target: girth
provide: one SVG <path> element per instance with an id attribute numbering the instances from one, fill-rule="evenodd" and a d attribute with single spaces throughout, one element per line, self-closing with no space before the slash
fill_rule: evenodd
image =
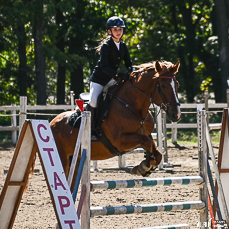
<path id="1" fill-rule="evenodd" d="M 114 147 L 106 136 L 101 127 L 99 127 L 96 131 L 97 133 L 97 137 L 102 144 L 103 142 L 103 144 L 109 151 L 112 155 L 116 156 L 120 156 L 129 151 L 125 151 L 121 152 L 115 147 Z"/>

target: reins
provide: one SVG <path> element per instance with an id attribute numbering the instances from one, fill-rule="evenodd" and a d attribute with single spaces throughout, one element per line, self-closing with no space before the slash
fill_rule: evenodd
<path id="1" fill-rule="evenodd" d="M 157 87 L 158 87 L 158 91 L 162 101 L 165 101 L 165 97 L 161 91 L 159 81 L 158 83 L 159 78 L 162 78 L 175 79 L 175 76 L 168 76 L 158 75 L 160 76 L 155 76 L 151 79 L 156 79 L 156 83 L 154 88 L 153 86 L 152 88 L 148 95 L 147 95 L 137 87 L 134 84 L 130 79 L 129 81 L 134 88 L 143 95 L 146 99 L 146 100 L 148 99 L 150 103 L 154 104 L 154 101 L 150 98 L 153 98 L 155 92 Z M 109 93 L 108 94 L 112 95 L 112 98 L 115 98 L 127 108 L 139 119 L 141 127 L 143 133 L 144 135 L 144 123 L 148 114 L 148 112 L 144 118 L 141 117 L 130 105 L 117 96 L 117 93 L 121 87 L 113 94 Z M 154 118 L 156 118 L 159 114 L 161 109 L 165 110 L 166 111 L 170 105 L 179 105 L 180 107 L 180 103 L 162 103 L 160 107 L 160 109 L 157 114 L 154 114 Z M 155 111 L 155 106 L 154 109 Z"/>

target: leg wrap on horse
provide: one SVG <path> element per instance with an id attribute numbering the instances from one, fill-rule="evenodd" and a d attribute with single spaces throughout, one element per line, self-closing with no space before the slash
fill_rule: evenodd
<path id="1" fill-rule="evenodd" d="M 147 167 L 151 167 L 151 163 L 149 162 L 154 161 L 156 161 L 156 159 L 154 155 L 148 151 L 147 150 L 144 154 L 144 158 L 146 158 L 147 166 Z"/>
<path id="2" fill-rule="evenodd" d="M 156 169 L 156 166 L 152 166 L 150 165 L 150 161 L 154 161 L 156 160 L 154 156 L 152 158 L 152 153 L 148 152 L 145 152 L 144 158 L 145 156 L 146 160 L 142 161 L 139 165 L 134 167 L 131 171 L 131 173 L 137 175 L 145 177 L 148 177 L 152 172 L 152 171 Z"/>

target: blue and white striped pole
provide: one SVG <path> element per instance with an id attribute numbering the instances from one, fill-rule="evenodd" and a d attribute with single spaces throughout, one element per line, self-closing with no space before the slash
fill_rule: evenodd
<path id="1" fill-rule="evenodd" d="M 176 177 L 158 178 L 138 179 L 131 180 L 127 180 L 107 181 L 92 181 L 91 184 L 91 191 L 97 190 L 100 189 L 105 190 L 110 189 L 131 188 L 139 188 L 146 187 L 159 186 L 157 185 L 164 186 L 168 186 L 176 184 L 185 185 L 191 185 L 189 184 L 199 185 L 203 183 L 203 178 L 200 176 L 187 176 L 185 177 Z"/>
<path id="2" fill-rule="evenodd" d="M 205 208 L 205 203 L 201 201 L 188 201 L 186 202 L 175 202 L 156 204 L 138 205 L 111 207 L 91 207 L 90 209 L 91 217 L 95 216 L 104 215 L 111 215 L 128 214 L 141 213 L 158 212 L 167 211 L 188 210 L 195 209 L 200 210 Z"/>
<path id="3" fill-rule="evenodd" d="M 159 226 L 155 226 L 151 227 L 137 228 L 140 229 L 188 229 L 190 228 L 188 224 L 178 224 L 176 225 Z"/>

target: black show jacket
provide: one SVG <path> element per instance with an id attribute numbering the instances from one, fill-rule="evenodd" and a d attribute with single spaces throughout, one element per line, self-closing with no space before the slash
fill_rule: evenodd
<path id="1" fill-rule="evenodd" d="M 132 60 L 131 60 L 129 52 L 125 43 L 121 40 L 120 41 L 120 49 L 118 50 L 112 38 L 110 38 L 102 45 L 100 53 L 100 58 L 93 72 L 90 77 L 90 81 L 97 83 L 104 86 L 113 78 L 117 75 L 117 70 L 122 60 L 123 61 L 124 61 L 127 69 L 132 68 Z"/>

